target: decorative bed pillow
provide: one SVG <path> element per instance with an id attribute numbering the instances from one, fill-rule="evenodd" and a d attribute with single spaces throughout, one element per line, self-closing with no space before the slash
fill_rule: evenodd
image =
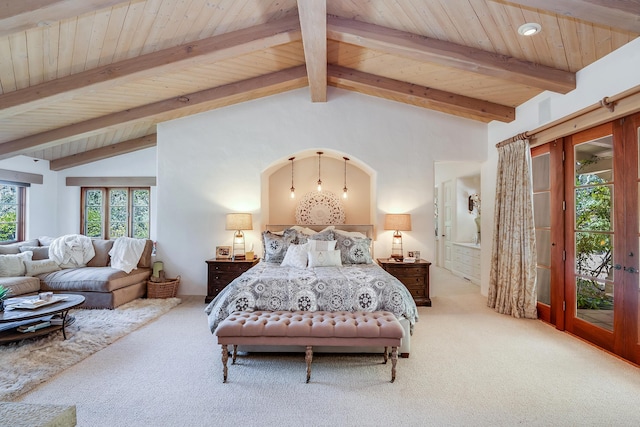
<path id="1" fill-rule="evenodd" d="M 309 251 L 331 251 L 336 249 L 336 240 L 309 240 L 308 243 L 309 247 Z"/>
<path id="2" fill-rule="evenodd" d="M 309 268 L 319 267 L 342 266 L 341 259 L 340 251 L 336 250 L 330 251 L 309 251 L 308 256 Z"/>
<path id="3" fill-rule="evenodd" d="M 295 241 L 297 234 L 295 230 L 289 229 L 284 231 L 283 235 L 279 235 L 268 231 L 262 233 L 264 248 L 264 260 L 267 262 L 273 262 L 282 263 L 288 247 Z"/>
<path id="4" fill-rule="evenodd" d="M 368 264 L 372 263 L 372 259 L 370 250 L 371 242 L 370 238 L 355 237 L 352 235 L 345 235 L 340 233 L 336 233 L 337 247 L 341 254 L 341 259 L 343 264 Z"/>
<path id="5" fill-rule="evenodd" d="M 13 277 L 24 276 L 26 272 L 25 261 L 31 261 L 33 254 L 31 251 L 26 251 L 26 252 L 15 254 L 0 255 L 0 277 Z"/>
<path id="6" fill-rule="evenodd" d="M 43 260 L 49 258 L 49 246 L 20 246 L 20 252 L 24 252 L 31 251 L 33 254 L 32 260 Z"/>
<path id="7" fill-rule="evenodd" d="M 335 240 L 334 235 L 334 231 L 331 229 L 326 229 L 322 231 L 314 234 L 308 237 L 309 240 L 313 240 L 328 241 Z"/>
<path id="8" fill-rule="evenodd" d="M 24 262 L 26 270 L 26 276 L 35 276 L 41 274 L 48 273 L 61 270 L 61 269 L 55 261 L 50 259 L 41 259 L 43 260 L 26 261 Z"/>
<path id="9" fill-rule="evenodd" d="M 283 260 L 281 266 L 288 266 L 301 269 L 306 268 L 307 264 L 307 256 L 308 258 L 309 243 L 298 245 L 293 244 L 289 245 Z"/>

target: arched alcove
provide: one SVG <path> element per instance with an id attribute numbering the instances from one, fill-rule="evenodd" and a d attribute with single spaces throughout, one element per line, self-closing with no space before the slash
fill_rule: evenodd
<path id="1" fill-rule="evenodd" d="M 308 192 L 317 192 L 317 183 L 320 174 L 323 192 L 331 192 L 339 199 L 345 214 L 345 224 L 372 224 L 375 217 L 375 171 L 349 154 L 325 149 L 315 149 L 294 153 L 287 158 L 279 159 L 261 173 L 262 195 L 262 214 L 265 224 L 296 224 L 295 212 L 298 205 Z M 350 158 L 346 163 L 346 181 L 349 196 L 345 199 L 342 197 L 345 184 L 345 157 Z M 293 161 L 293 185 L 295 189 L 295 197 L 291 199 L 292 167 L 289 157 L 296 157 Z M 317 151 L 323 152 L 319 161 Z"/>

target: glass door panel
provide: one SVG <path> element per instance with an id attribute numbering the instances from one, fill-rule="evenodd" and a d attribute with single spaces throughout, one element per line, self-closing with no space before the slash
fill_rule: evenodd
<path id="1" fill-rule="evenodd" d="M 612 331 L 614 326 L 613 317 L 614 272 L 612 263 L 613 255 L 613 235 L 614 231 L 613 214 L 613 196 L 614 191 L 613 174 L 613 141 L 612 134 L 574 145 L 574 230 L 575 278 L 575 316 L 598 327 Z"/>

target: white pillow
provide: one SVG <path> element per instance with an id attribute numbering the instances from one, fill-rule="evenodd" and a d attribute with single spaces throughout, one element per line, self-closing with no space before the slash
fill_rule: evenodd
<path id="1" fill-rule="evenodd" d="M 307 255 L 309 246 L 307 242 L 306 244 L 295 245 L 293 244 L 288 247 L 283 260 L 280 266 L 288 266 L 296 268 L 306 268 L 307 264 Z"/>
<path id="2" fill-rule="evenodd" d="M 335 250 L 336 246 L 336 240 L 325 241 L 317 240 L 310 240 L 308 241 L 309 247 L 309 251 L 331 251 Z"/>
<path id="3" fill-rule="evenodd" d="M 32 261 L 33 251 L 26 251 L 18 254 L 0 255 L 0 277 L 13 277 L 24 276 L 26 272 L 25 261 Z"/>
<path id="4" fill-rule="evenodd" d="M 341 254 L 339 250 L 332 250 L 330 251 L 309 251 L 308 254 L 309 268 L 316 267 L 342 266 L 341 259 Z"/>
<path id="5" fill-rule="evenodd" d="M 348 231 L 337 229 L 335 229 L 334 232 L 341 235 L 348 237 L 359 238 L 366 238 L 368 237 L 364 234 L 360 232 L 354 231 Z"/>
<path id="6" fill-rule="evenodd" d="M 42 260 L 26 261 L 24 262 L 26 270 L 26 276 L 35 276 L 41 274 L 48 273 L 61 270 L 60 266 L 52 259 L 44 259 Z"/>

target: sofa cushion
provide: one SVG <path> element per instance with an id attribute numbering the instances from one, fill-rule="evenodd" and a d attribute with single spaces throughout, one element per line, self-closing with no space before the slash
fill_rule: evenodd
<path id="1" fill-rule="evenodd" d="M 144 249 L 137 266 L 139 268 L 151 268 L 152 266 L 151 256 L 153 251 L 153 240 L 147 239 Z"/>
<path id="2" fill-rule="evenodd" d="M 40 288 L 40 280 L 36 277 L 26 277 L 0 277 L 0 284 L 11 291 L 10 297 L 14 297 L 26 294 L 31 294 L 39 292 Z"/>
<path id="3" fill-rule="evenodd" d="M 97 292 L 109 292 L 147 280 L 151 273 L 151 269 L 136 269 L 127 274 L 120 270 L 109 267 L 80 267 L 82 268 L 65 269 L 45 274 L 38 275 L 41 281 L 41 289 L 44 291 L 59 291 L 72 292 L 76 291 Z"/>
<path id="4" fill-rule="evenodd" d="M 61 270 L 60 266 L 53 260 L 49 259 L 43 259 L 41 260 L 25 261 L 26 276 L 35 276 L 37 275 Z"/>
<path id="5" fill-rule="evenodd" d="M 43 260 L 49 258 L 49 246 L 20 246 L 19 248 L 20 252 L 24 252 L 31 251 L 33 254 L 32 260 Z"/>
<path id="6" fill-rule="evenodd" d="M 32 239 L 30 240 L 3 245 L 0 245 L 0 254 L 20 254 L 20 246 L 39 246 L 39 239 Z"/>
<path id="7" fill-rule="evenodd" d="M 109 252 L 113 246 L 114 240 L 92 239 L 92 244 L 94 248 L 95 255 L 87 264 L 88 267 L 105 267 L 109 265 Z"/>
<path id="8" fill-rule="evenodd" d="M 29 251 L 17 254 L 12 254 L 0 255 L 0 277 L 9 277 L 24 276 L 26 271 L 25 265 L 25 261 L 29 261 L 32 259 L 33 253 Z"/>
<path id="9" fill-rule="evenodd" d="M 40 245 L 43 246 L 49 246 L 54 239 L 55 241 L 55 237 L 45 236 L 39 236 L 37 240 L 38 240 Z"/>

